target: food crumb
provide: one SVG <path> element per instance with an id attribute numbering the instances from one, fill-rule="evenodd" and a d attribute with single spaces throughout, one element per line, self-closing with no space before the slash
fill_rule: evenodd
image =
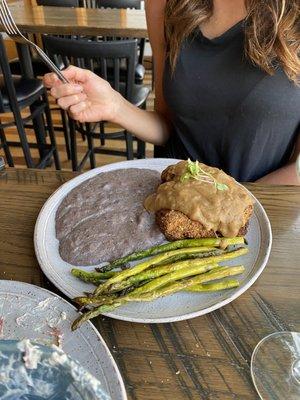
<path id="1" fill-rule="evenodd" d="M 179 375 L 180 374 L 180 370 L 178 370 L 177 372 L 176 370 L 176 375 Z"/>
<path id="2" fill-rule="evenodd" d="M 61 312 L 61 320 L 66 320 L 67 319 L 67 315 L 66 312 L 62 311 L 64 312 Z"/>
<path id="3" fill-rule="evenodd" d="M 152 361 L 149 361 L 149 364 L 152 365 Z"/>
<path id="4" fill-rule="evenodd" d="M 206 355 L 209 357 L 212 355 L 208 352 L 206 352 Z"/>
<path id="5" fill-rule="evenodd" d="M 199 344 L 197 342 L 196 344 L 196 348 L 199 348 Z"/>
<path id="6" fill-rule="evenodd" d="M 62 348 L 62 343 L 63 335 L 61 331 L 56 327 L 49 326 L 50 330 L 50 337 L 51 335 L 54 339 L 54 343 L 58 348 Z"/>

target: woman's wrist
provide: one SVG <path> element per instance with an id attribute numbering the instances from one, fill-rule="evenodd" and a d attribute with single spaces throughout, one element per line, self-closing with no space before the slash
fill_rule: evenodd
<path id="1" fill-rule="evenodd" d="M 127 112 L 128 102 L 119 92 L 115 91 L 114 92 L 114 98 L 113 105 L 112 118 L 109 120 L 113 123 L 123 126 L 125 113 Z"/>
<path id="2" fill-rule="evenodd" d="M 133 134 L 140 139 L 154 144 L 161 145 L 166 142 L 169 135 L 169 129 L 166 119 L 155 111 L 154 112 L 143 110 L 128 101 L 117 92 L 115 92 L 115 96 L 113 98 L 113 105 L 112 114 L 110 121 L 120 126 Z"/>

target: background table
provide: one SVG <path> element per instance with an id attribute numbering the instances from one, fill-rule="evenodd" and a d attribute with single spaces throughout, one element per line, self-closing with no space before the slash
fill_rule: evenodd
<path id="1" fill-rule="evenodd" d="M 19 0 L 8 5 L 18 27 L 24 32 L 29 33 L 46 33 L 58 35 L 70 35 L 116 36 L 125 37 L 144 38 L 148 37 L 146 19 L 144 10 L 120 9 L 100 9 L 35 6 L 33 1 L 29 0 Z M 2 27 L 0 22 L 0 32 Z"/>
<path id="2" fill-rule="evenodd" d="M 221 400 L 252 400 L 258 398 L 252 384 L 249 366 L 252 352 L 259 340 L 272 332 L 285 330 L 300 331 L 300 188 L 253 185 L 246 185 L 262 203 L 268 213 L 272 226 L 274 238 L 270 260 L 263 274 L 249 290 L 232 303 L 210 314 L 190 320 L 169 324 L 152 325 L 136 324 L 104 318 L 99 318 L 94 322 L 106 341 L 117 362 L 126 385 L 129 399 L 144 400 L 175 400 L 198 399 Z M 33 241 L 33 232 L 36 219 L 43 204 L 53 191 L 63 183 L 75 175 L 69 172 L 18 170 L 11 169 L 0 173 L 0 278 L 23 281 L 55 290 L 42 274 L 34 254 Z"/>

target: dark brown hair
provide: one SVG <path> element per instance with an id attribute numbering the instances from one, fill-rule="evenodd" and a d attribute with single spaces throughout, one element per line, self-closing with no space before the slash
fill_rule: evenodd
<path id="1" fill-rule="evenodd" d="M 255 64 L 269 74 L 273 74 L 276 65 L 280 65 L 290 80 L 298 83 L 300 72 L 300 62 L 299 58 L 300 46 L 300 11 L 299 0 L 246 0 L 247 14 L 245 22 L 245 44 L 244 42 L 245 55 Z M 210 18 L 213 12 L 213 0 L 168 0 L 165 12 L 165 27 L 168 55 L 173 71 L 175 68 L 176 62 L 182 42 L 200 28 L 201 23 Z"/>

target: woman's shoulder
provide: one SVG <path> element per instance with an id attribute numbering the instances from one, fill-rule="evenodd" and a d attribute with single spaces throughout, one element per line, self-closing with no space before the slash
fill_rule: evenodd
<path id="1" fill-rule="evenodd" d="M 164 16 L 165 8 L 167 1 L 168 0 L 156 0 L 154 1 L 146 1 L 145 6 L 147 21 L 148 27 L 150 30 L 153 25 L 162 24 L 163 27 L 164 21 Z"/>
<path id="2" fill-rule="evenodd" d="M 164 68 L 166 51 L 165 50 L 165 38 L 164 23 L 165 7 L 168 0 L 146 0 L 145 5 L 149 38 L 151 44 L 154 61 L 155 87 L 156 98 L 155 101 L 155 109 L 162 114 L 167 115 L 168 113 L 167 107 L 163 95 L 162 84 L 163 70 Z"/>
<path id="3" fill-rule="evenodd" d="M 167 0 L 157 0 L 153 1 L 146 1 L 145 6 L 148 28 L 150 24 L 150 28 L 153 23 L 157 21 L 161 23 L 162 22 L 163 24 L 164 19 L 164 15 L 167 2 Z"/>
<path id="4" fill-rule="evenodd" d="M 145 6 L 149 36 L 151 44 L 155 47 L 163 45 L 164 39 L 164 17 L 165 7 L 168 0 L 156 0 L 154 1 L 146 1 Z"/>
<path id="5" fill-rule="evenodd" d="M 145 7 L 146 11 L 163 11 L 163 13 L 167 2 L 167 0 L 156 0 L 154 1 L 146 1 L 145 3 Z"/>

